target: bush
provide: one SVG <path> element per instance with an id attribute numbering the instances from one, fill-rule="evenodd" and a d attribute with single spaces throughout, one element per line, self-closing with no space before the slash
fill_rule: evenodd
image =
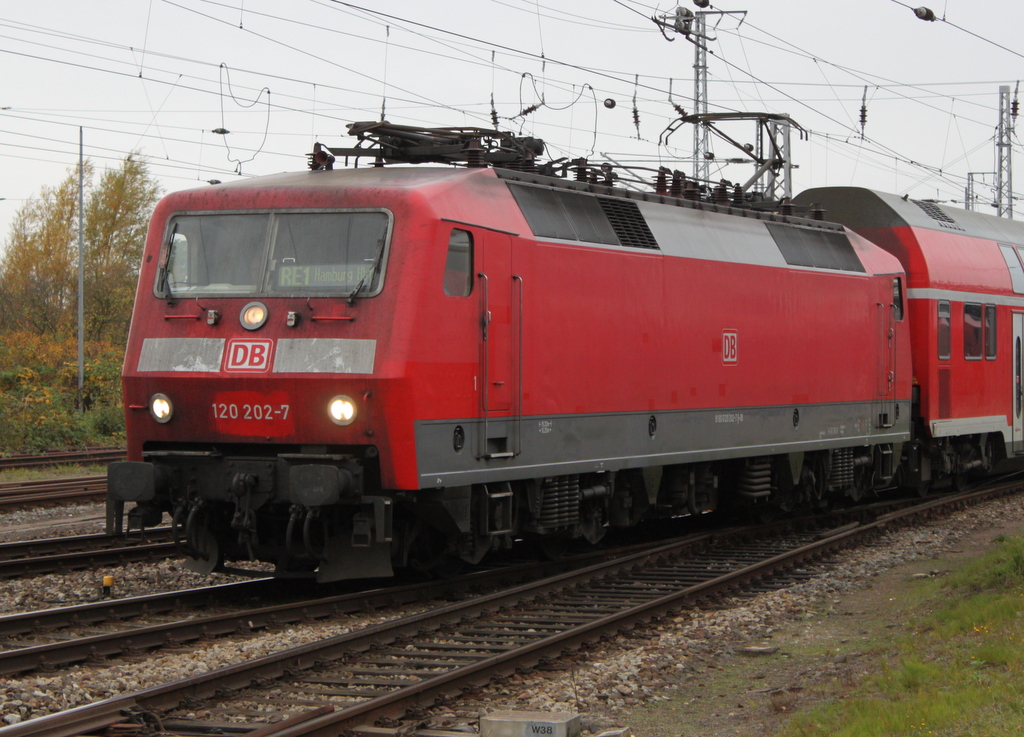
<path id="1" fill-rule="evenodd" d="M 111 444 L 123 444 L 125 440 L 125 419 L 123 409 L 119 406 L 101 406 L 85 413 L 83 419 L 90 439 L 94 441 L 101 441 L 105 439 Z"/>
<path id="2" fill-rule="evenodd" d="M 0 406 L 0 454 L 28 453 L 124 442 L 124 423 L 121 396 L 120 373 L 123 349 L 110 343 L 87 343 L 82 404 L 85 410 L 80 412 L 77 383 L 77 344 L 75 340 L 51 341 L 29 333 L 5 334 L 0 349 L 0 393 L 5 397 Z"/>

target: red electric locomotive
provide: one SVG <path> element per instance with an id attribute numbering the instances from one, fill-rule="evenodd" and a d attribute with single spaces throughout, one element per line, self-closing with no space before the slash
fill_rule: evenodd
<path id="1" fill-rule="evenodd" d="M 912 456 L 933 460 L 907 465 L 907 480 L 926 489 L 934 471 L 959 483 L 971 471 L 991 469 L 997 463 L 1024 453 L 1024 426 L 1022 422 L 1022 343 L 1024 336 L 1024 267 L 1021 262 L 1024 245 L 1024 223 L 860 188 L 809 189 L 794 201 L 800 204 L 827 208 L 828 217 L 847 226 L 898 257 L 908 275 L 907 294 L 915 381 L 914 442 L 906 447 Z"/>
<path id="2" fill-rule="evenodd" d="M 331 171 L 331 154 L 317 146 L 312 170 L 168 195 L 153 213 L 123 372 L 130 461 L 110 467 L 110 527 L 121 530 L 124 502 L 135 502 L 128 523 L 148 527 L 168 513 L 194 566 L 207 571 L 243 560 L 270 561 L 279 575 L 336 579 L 390 575 L 394 565 L 433 569 L 454 559 L 471 562 L 518 539 L 598 541 L 607 529 L 658 516 L 697 514 L 725 504 L 783 508 L 836 494 L 854 497 L 894 484 L 911 430 L 910 330 L 904 315 L 904 272 L 897 258 L 839 225 L 692 199 L 534 173 L 539 142 L 486 131 L 417 131 L 375 123 L 358 128 L 364 143 L 332 154 L 375 156 L 379 166 Z M 384 166 L 392 161 L 446 163 L 456 158 L 466 167 Z"/>

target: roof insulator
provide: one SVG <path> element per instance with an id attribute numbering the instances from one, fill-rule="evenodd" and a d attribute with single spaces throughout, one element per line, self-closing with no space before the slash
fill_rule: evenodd
<path id="1" fill-rule="evenodd" d="M 661 195 L 667 194 L 668 190 L 667 169 L 663 167 L 660 167 L 657 173 L 655 183 L 655 193 Z"/>

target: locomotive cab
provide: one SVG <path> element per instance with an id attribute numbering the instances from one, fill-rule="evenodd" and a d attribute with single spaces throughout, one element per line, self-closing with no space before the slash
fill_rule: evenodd
<path id="1" fill-rule="evenodd" d="M 209 571 L 236 559 L 272 561 L 279 575 L 315 571 L 325 559 L 346 561 L 347 571 L 321 571 L 328 577 L 391 576 L 392 498 L 380 495 L 379 442 L 366 418 L 376 386 L 365 378 L 372 374 L 378 346 L 371 319 L 362 333 L 353 324 L 373 310 L 359 308 L 382 292 L 395 218 L 387 208 L 344 207 L 318 208 L 252 206 L 206 209 L 165 204 L 166 216 L 155 218 L 136 307 L 136 323 L 147 325 L 145 335 L 134 332 L 124 377 L 130 427 L 146 439 L 131 450 L 143 458 L 113 465 L 108 476 L 111 500 L 137 502 L 129 515 L 129 527 L 151 525 L 167 514 L 195 569 Z M 329 555 L 330 547 L 348 547 L 344 555 Z"/>

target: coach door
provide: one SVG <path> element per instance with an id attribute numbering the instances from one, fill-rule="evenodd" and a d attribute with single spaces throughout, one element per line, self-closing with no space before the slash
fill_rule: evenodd
<path id="1" fill-rule="evenodd" d="M 1022 451 L 1021 443 L 1024 439 L 1024 383 L 1022 383 L 1022 376 L 1024 357 L 1024 314 L 1018 313 L 1013 313 L 1013 338 L 1012 361 L 1013 366 L 1011 404 L 1013 421 L 1012 422 L 1012 453 L 1018 453 Z"/>
<path id="2" fill-rule="evenodd" d="M 518 341 L 522 283 L 518 278 L 513 279 L 511 237 L 507 234 L 485 230 L 479 239 L 477 279 L 481 311 L 480 386 L 479 390 L 483 425 L 478 452 L 479 456 L 489 458 L 506 458 L 518 454 L 518 416 L 519 412 Z"/>

